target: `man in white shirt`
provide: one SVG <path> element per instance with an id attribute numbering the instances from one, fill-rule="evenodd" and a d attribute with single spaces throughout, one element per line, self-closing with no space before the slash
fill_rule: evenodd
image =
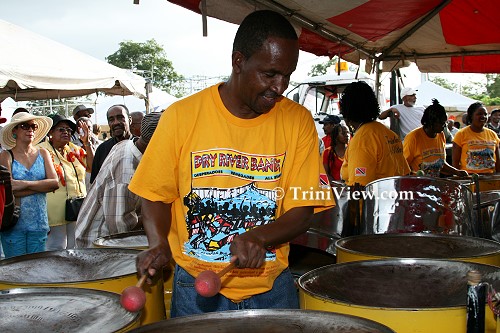
<path id="1" fill-rule="evenodd" d="M 401 90 L 401 97 L 404 104 L 399 104 L 391 106 L 388 110 L 384 111 L 379 115 L 379 119 L 385 119 L 393 114 L 394 118 L 399 119 L 400 135 L 401 140 L 404 140 L 404 138 L 409 132 L 418 127 L 421 126 L 421 119 L 425 108 L 415 105 L 417 99 L 416 94 L 416 90 L 409 88 L 405 88 Z"/>

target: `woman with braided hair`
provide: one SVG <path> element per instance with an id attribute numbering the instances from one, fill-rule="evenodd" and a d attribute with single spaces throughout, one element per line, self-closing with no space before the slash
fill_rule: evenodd
<path id="1" fill-rule="evenodd" d="M 468 173 L 453 167 L 446 162 L 446 152 L 445 148 L 446 142 L 445 135 L 443 131 L 445 126 L 447 126 L 447 115 L 445 110 L 436 99 L 432 99 L 432 104 L 426 108 L 422 117 L 421 122 L 422 126 L 411 131 L 405 138 L 403 145 L 403 152 L 413 174 L 422 169 L 426 176 L 439 177 L 441 173 L 460 176 L 467 176 Z"/>

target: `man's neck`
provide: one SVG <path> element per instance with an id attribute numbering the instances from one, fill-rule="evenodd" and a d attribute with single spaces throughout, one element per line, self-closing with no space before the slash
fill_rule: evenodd
<path id="1" fill-rule="evenodd" d="M 113 138 L 117 141 L 116 142 L 124 141 L 123 140 L 129 139 L 131 138 L 131 134 L 129 133 L 125 133 L 123 136 L 119 137 L 115 137 Z"/>

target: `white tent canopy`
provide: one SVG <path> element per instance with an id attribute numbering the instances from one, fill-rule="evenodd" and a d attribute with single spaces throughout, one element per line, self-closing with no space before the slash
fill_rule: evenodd
<path id="1" fill-rule="evenodd" d="M 131 72 L 114 66 L 54 41 L 0 19 L 0 44 L 2 48 L 0 55 L 0 101 L 10 97 L 17 101 L 70 97 L 88 95 L 98 91 L 114 95 L 133 95 L 144 98 L 146 94 L 145 89 L 145 79 Z"/>
<path id="2" fill-rule="evenodd" d="M 426 107 L 432 104 L 432 99 L 434 98 L 438 100 L 440 104 L 450 111 L 466 111 L 470 104 L 471 104 L 477 101 L 447 89 L 434 83 L 430 81 L 426 81 L 415 88 L 417 91 L 417 105 L 422 105 Z"/>
<path id="3" fill-rule="evenodd" d="M 145 112 L 146 108 L 144 99 L 141 99 L 134 96 L 99 96 L 93 105 L 95 109 L 95 119 L 92 119 L 96 124 L 103 125 L 107 124 L 106 111 L 112 106 L 116 104 L 122 104 L 126 105 L 130 112 L 139 111 Z M 161 111 L 177 100 L 177 98 L 157 88 L 153 87 L 152 91 L 149 95 L 149 102 L 150 110 L 157 111 Z"/>

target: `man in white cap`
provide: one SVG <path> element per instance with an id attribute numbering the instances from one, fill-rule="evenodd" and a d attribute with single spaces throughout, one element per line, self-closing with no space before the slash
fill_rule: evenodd
<path id="1" fill-rule="evenodd" d="M 388 110 L 384 111 L 379 115 L 379 119 L 385 119 L 393 114 L 396 119 L 399 119 L 400 130 L 398 134 L 399 134 L 402 141 L 405 137 L 409 132 L 418 127 L 421 126 L 421 119 L 425 108 L 415 105 L 417 99 L 416 94 L 416 90 L 412 88 L 405 88 L 401 90 L 401 97 L 404 104 L 399 104 L 391 106 Z"/>

